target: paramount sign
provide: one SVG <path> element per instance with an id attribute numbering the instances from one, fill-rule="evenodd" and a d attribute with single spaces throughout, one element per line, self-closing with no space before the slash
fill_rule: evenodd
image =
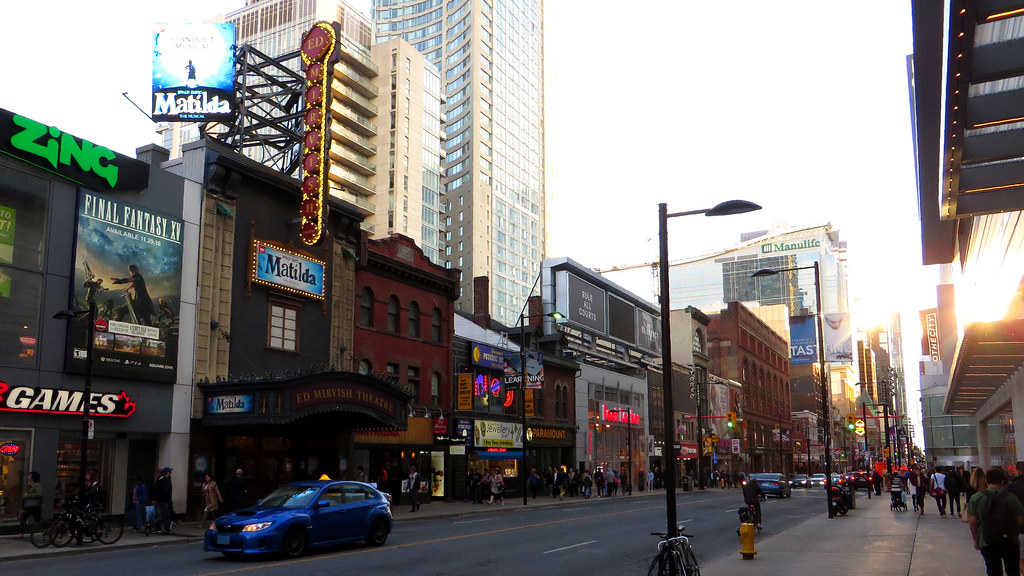
<path id="1" fill-rule="evenodd" d="M 821 246 L 821 242 L 816 239 L 809 239 L 791 243 L 782 242 L 761 244 L 761 254 L 787 251 L 811 248 L 817 248 Z"/>
<path id="2" fill-rule="evenodd" d="M 0 411 L 7 411 L 61 414 L 82 414 L 84 407 L 84 392 L 22 386 L 12 386 L 0 381 Z M 118 394 L 108 393 L 90 393 L 90 413 L 95 416 L 118 417 L 126 418 L 132 415 L 136 408 L 136 403 L 131 401 L 126 392 L 122 391 Z"/>

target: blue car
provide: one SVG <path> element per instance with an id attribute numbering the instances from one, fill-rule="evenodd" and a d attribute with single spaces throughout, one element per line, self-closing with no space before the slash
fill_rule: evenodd
<path id="1" fill-rule="evenodd" d="M 778 473 L 759 473 L 757 474 L 751 474 L 750 478 L 758 483 L 765 495 L 776 495 L 783 498 L 791 497 L 792 493 L 792 485 Z"/>
<path id="2" fill-rule="evenodd" d="M 309 549 L 362 541 L 375 547 L 385 543 L 393 527 L 390 497 L 371 486 L 360 482 L 319 480 L 286 484 L 278 488 L 254 506 L 236 511 L 216 519 L 205 532 L 204 551 L 220 552 L 227 556 L 272 553 L 279 553 L 292 557 L 300 556 Z"/>

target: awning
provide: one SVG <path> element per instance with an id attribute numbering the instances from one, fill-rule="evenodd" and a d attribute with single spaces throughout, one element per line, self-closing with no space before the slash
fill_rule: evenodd
<path id="1" fill-rule="evenodd" d="M 483 450 L 475 450 L 476 455 L 481 459 L 486 460 L 510 460 L 522 458 L 522 451 L 520 450 L 501 452 L 490 452 Z"/>
<path id="2" fill-rule="evenodd" d="M 954 415 L 974 415 L 1000 388 L 1006 384 L 1012 375 L 1024 365 L 1024 320 L 1002 320 L 994 322 L 979 322 L 966 325 L 962 339 L 958 344 L 948 391 L 945 400 L 944 412 Z"/>

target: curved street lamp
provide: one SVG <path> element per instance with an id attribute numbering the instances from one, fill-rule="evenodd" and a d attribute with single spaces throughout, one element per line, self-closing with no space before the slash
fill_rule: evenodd
<path id="1" fill-rule="evenodd" d="M 527 465 L 527 421 L 526 396 L 528 385 L 526 363 L 526 343 L 525 320 L 533 318 L 550 318 L 556 321 L 565 316 L 557 311 L 539 315 L 526 315 L 524 310 L 519 319 L 520 329 L 520 373 L 521 381 L 520 386 L 522 426 L 521 436 L 522 450 L 520 473 L 521 490 L 523 494 L 523 504 L 528 505 L 527 490 L 528 478 Z"/>
<path id="2" fill-rule="evenodd" d="M 88 320 L 87 341 L 86 349 L 87 353 L 82 405 L 81 453 L 80 461 L 79 484 L 80 494 L 84 494 L 86 469 L 88 464 L 88 448 L 91 400 L 91 380 L 93 368 L 93 355 L 95 326 L 97 307 L 94 298 L 89 303 L 89 309 L 74 311 L 68 310 L 60 311 L 54 314 L 52 318 L 67 320 L 78 317 L 86 316 Z"/>
<path id="3" fill-rule="evenodd" d="M 664 436 L 663 457 L 666 462 L 664 473 L 667 507 L 667 534 L 674 535 L 678 532 L 676 500 L 676 471 L 675 424 L 672 388 L 672 376 L 669 281 L 667 222 L 669 218 L 702 214 L 706 216 L 726 216 L 760 210 L 761 206 L 745 200 L 728 200 L 710 208 L 668 214 L 666 203 L 659 203 L 659 256 L 662 345 L 663 399 L 663 418 Z"/>
<path id="4" fill-rule="evenodd" d="M 822 395 L 821 404 L 823 431 L 823 442 L 825 450 L 825 477 L 826 499 L 829 519 L 834 517 L 830 499 L 832 479 L 831 480 L 832 462 L 830 433 L 831 423 L 831 394 L 825 367 L 825 357 L 823 339 L 823 315 L 821 301 L 819 262 L 815 261 L 812 266 L 795 267 L 780 269 L 760 269 L 750 276 L 756 278 L 777 275 L 784 272 L 813 269 L 817 314 L 817 340 L 818 348 L 817 353 L 820 366 L 819 370 L 821 379 Z"/>

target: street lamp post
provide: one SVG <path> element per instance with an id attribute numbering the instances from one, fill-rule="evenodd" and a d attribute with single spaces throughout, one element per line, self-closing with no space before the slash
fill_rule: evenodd
<path id="1" fill-rule="evenodd" d="M 88 320 L 86 352 L 86 363 L 82 405 L 81 442 L 81 449 L 79 479 L 79 493 L 84 494 L 86 482 L 85 477 L 88 461 L 88 446 L 90 422 L 91 396 L 91 380 L 93 368 L 93 355 L 95 326 L 97 307 L 94 299 L 90 299 L 88 309 L 76 311 L 61 311 L 54 314 L 53 318 L 66 320 L 86 315 Z"/>
<path id="2" fill-rule="evenodd" d="M 659 203 L 659 267 L 662 344 L 663 398 L 663 417 L 664 435 L 663 456 L 666 462 L 664 476 L 666 487 L 667 515 L 667 534 L 674 535 L 678 532 L 676 501 L 676 473 L 675 422 L 672 387 L 672 372 L 670 324 L 670 310 L 667 223 L 669 218 L 701 214 L 708 216 L 720 216 L 744 213 L 761 209 L 759 205 L 743 200 L 729 200 L 721 203 L 711 208 L 668 214 L 666 203 Z M 702 448 L 698 446 L 698 454 Z"/>
<path id="3" fill-rule="evenodd" d="M 831 399 L 830 387 L 825 369 L 825 359 L 823 337 L 823 314 L 821 302 L 821 292 L 819 266 L 819 262 L 815 261 L 812 266 L 796 267 L 781 269 L 761 269 L 754 273 L 751 277 L 773 276 L 783 272 L 788 272 L 809 269 L 813 269 L 818 321 L 817 326 L 817 336 L 819 367 L 822 390 L 821 408 L 822 412 L 823 440 L 825 455 L 826 500 L 829 519 L 834 517 L 830 501 L 832 460 L 830 443 L 831 413 L 830 405 Z"/>
<path id="4" fill-rule="evenodd" d="M 521 382 L 520 386 L 521 406 L 521 430 L 522 452 L 520 470 L 520 480 L 524 506 L 528 504 L 527 489 L 528 482 L 527 459 L 527 418 L 526 397 L 528 386 L 526 363 L 526 340 L 525 323 L 527 319 L 549 317 L 557 320 L 564 316 L 557 311 L 546 314 L 530 316 L 524 313 L 520 315 L 520 372 Z"/>

